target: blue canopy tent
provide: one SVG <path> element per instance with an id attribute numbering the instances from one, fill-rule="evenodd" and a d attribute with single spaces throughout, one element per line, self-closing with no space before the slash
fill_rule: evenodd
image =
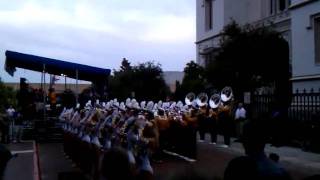
<path id="1" fill-rule="evenodd" d="M 95 82 L 98 80 L 103 80 L 107 79 L 110 74 L 110 69 L 106 69 L 80 64 L 68 62 L 60 60 L 52 59 L 33 55 L 25 54 L 17 52 L 9 51 L 5 52 L 6 57 L 5 68 L 8 73 L 13 76 L 16 67 L 41 72 L 45 71 L 47 73 L 55 75 L 59 75 L 63 74 L 71 78 Z"/>
<path id="2" fill-rule="evenodd" d="M 61 75 L 72 78 L 76 79 L 76 85 L 78 85 L 78 79 L 81 80 L 91 81 L 97 88 L 101 96 L 106 89 L 107 84 L 108 80 L 108 75 L 109 77 L 111 71 L 110 69 L 106 69 L 75 63 L 43 57 L 16 52 L 10 51 L 5 51 L 6 58 L 5 65 L 5 69 L 12 77 L 17 68 L 21 68 L 41 72 L 42 74 L 41 80 L 41 84 L 45 85 L 45 77 L 46 73 L 56 75 Z M 76 95 L 78 98 L 78 89 Z M 45 97 L 44 102 L 45 104 Z"/>

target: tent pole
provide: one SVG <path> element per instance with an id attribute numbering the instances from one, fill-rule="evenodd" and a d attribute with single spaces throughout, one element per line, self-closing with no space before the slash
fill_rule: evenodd
<path id="1" fill-rule="evenodd" d="M 45 64 L 43 64 L 43 120 L 47 119 L 46 118 L 46 86 L 45 84 L 46 82 L 45 77 L 46 79 L 45 74 L 46 76 L 45 68 Z"/>
<path id="2" fill-rule="evenodd" d="M 41 82 L 40 87 L 43 91 L 43 72 L 41 72 Z"/>
<path id="3" fill-rule="evenodd" d="M 78 69 L 76 69 L 76 103 L 78 103 L 78 93 L 79 95 L 78 88 Z"/>
<path id="4" fill-rule="evenodd" d="M 67 79 L 66 75 L 64 75 L 65 79 L 65 91 L 67 88 L 66 77 Z"/>

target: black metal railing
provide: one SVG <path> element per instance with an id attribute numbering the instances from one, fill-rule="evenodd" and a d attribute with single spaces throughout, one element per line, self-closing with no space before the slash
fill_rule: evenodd
<path id="1" fill-rule="evenodd" d="M 288 118 L 284 120 L 285 124 L 284 126 L 285 130 L 284 133 L 288 138 L 289 142 L 298 142 L 299 145 L 305 149 L 320 152 L 320 93 L 320 89 L 316 91 L 312 89 L 308 91 L 304 89 L 305 90 L 297 90 L 292 94 L 290 106 L 288 108 Z M 275 98 L 274 94 L 253 94 L 252 99 L 252 103 L 250 107 L 249 111 L 251 111 L 253 116 L 267 116 L 272 119 L 272 114 L 274 106 L 273 106 Z"/>

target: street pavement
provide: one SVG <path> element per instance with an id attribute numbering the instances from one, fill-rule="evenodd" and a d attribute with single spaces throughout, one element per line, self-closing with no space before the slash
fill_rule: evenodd
<path id="1" fill-rule="evenodd" d="M 184 161 L 178 158 L 166 157 L 164 162 L 160 164 L 153 164 L 155 172 L 156 179 L 175 179 L 177 174 L 180 175 L 184 175 L 187 173 L 195 173 L 207 179 L 222 179 L 224 171 L 227 166 L 228 162 L 232 159 L 239 156 L 244 155 L 244 150 L 240 143 L 232 143 L 229 148 L 224 148 L 220 146 L 223 142 L 223 138 L 219 136 L 217 145 L 209 144 L 209 137 L 206 137 L 206 141 L 202 143 L 198 143 L 198 154 L 197 161 L 192 163 Z M 295 180 L 302 179 L 309 176 L 320 173 L 320 154 L 305 152 L 297 148 L 286 147 L 282 147 L 278 148 L 267 145 L 265 150 L 267 155 L 271 153 L 277 153 L 280 157 L 280 165 L 284 167 L 291 175 Z"/>
<path id="2" fill-rule="evenodd" d="M 42 143 L 40 144 L 39 145 L 39 156 L 40 164 L 41 176 L 41 180 L 56 180 L 73 179 L 82 180 L 84 177 L 81 173 L 79 169 L 72 165 L 72 161 L 68 159 L 64 156 L 62 143 Z"/>
<path id="3" fill-rule="evenodd" d="M 14 144 L 10 144 L 5 146 L 14 154 L 15 154 L 19 155 L 17 157 L 13 157 L 8 163 L 4 174 L 4 180 L 33 180 L 34 178 L 34 161 L 33 157 L 34 153 L 33 145 L 33 141 L 25 141 L 25 142 Z"/>
<path id="4" fill-rule="evenodd" d="M 229 148 L 223 148 L 219 146 L 223 142 L 222 137 L 219 136 L 217 145 L 209 144 L 209 137 L 206 137 L 206 142 L 198 143 L 198 157 L 196 162 L 189 162 L 177 157 L 169 155 L 165 155 L 163 163 L 152 163 L 154 170 L 156 180 L 167 180 L 176 179 L 182 176 L 190 175 L 194 173 L 208 179 L 223 179 L 223 173 L 229 161 L 238 156 L 244 155 L 244 151 L 240 143 L 232 143 Z M 63 151 L 61 143 L 49 143 L 45 144 L 39 144 L 39 156 L 41 175 L 42 180 L 57 180 L 60 175 L 60 179 L 71 179 L 67 177 L 79 177 L 76 179 L 83 179 L 83 176 L 78 168 L 72 166 L 72 162 L 65 157 Z M 315 174 L 320 173 L 320 154 L 305 152 L 297 148 L 285 147 L 278 148 L 267 145 L 266 148 L 266 153 L 277 153 L 280 157 L 280 163 L 292 176 L 296 180 L 304 178 Z M 18 157 L 11 160 L 8 165 L 5 175 L 5 180 L 33 180 L 33 149 L 32 142 L 26 142 L 21 144 L 13 144 L 8 146 L 10 150 L 16 153 L 19 153 Z"/>

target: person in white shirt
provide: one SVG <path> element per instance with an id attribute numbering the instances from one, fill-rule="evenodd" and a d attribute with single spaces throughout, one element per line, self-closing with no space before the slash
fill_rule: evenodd
<path id="1" fill-rule="evenodd" d="M 8 117 L 13 117 L 15 112 L 15 110 L 10 104 L 10 107 L 6 110 Z"/>
<path id="2" fill-rule="evenodd" d="M 9 137 L 10 141 L 13 140 L 15 134 L 14 133 L 15 124 L 14 122 L 15 110 L 12 106 L 11 104 L 10 106 L 6 111 L 7 116 L 9 121 Z"/>
<path id="3" fill-rule="evenodd" d="M 243 133 L 243 127 L 245 123 L 246 119 L 246 112 L 245 108 L 244 108 L 242 103 L 239 103 L 235 113 L 235 119 L 236 129 L 236 133 L 238 140 L 239 141 Z"/>

